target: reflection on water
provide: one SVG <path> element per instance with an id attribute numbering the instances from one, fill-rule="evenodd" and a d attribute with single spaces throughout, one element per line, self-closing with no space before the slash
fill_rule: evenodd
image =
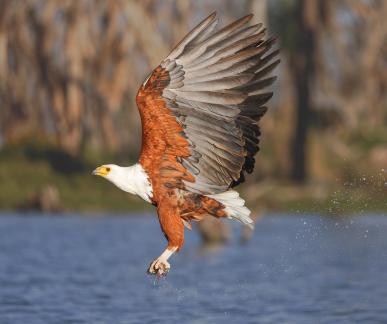
<path id="1" fill-rule="evenodd" d="M 0 219 L 0 323 L 145 323 L 150 322 L 219 323 L 224 321 L 244 323 L 322 323 L 387 322 L 387 218 L 382 216 L 366 216 L 341 221 L 309 216 L 268 216 L 258 223 L 251 241 L 243 246 L 238 243 L 238 235 L 226 246 L 203 254 L 196 232 L 188 232 L 185 249 L 172 259 L 172 270 L 166 279 L 157 280 L 144 274 L 148 264 L 164 247 L 165 243 L 155 217 L 107 217 L 95 218 L 71 216 L 61 217 L 45 217 L 39 216 L 23 217 L 3 215 Z M 240 231 L 238 224 L 232 224 L 236 231 Z"/>

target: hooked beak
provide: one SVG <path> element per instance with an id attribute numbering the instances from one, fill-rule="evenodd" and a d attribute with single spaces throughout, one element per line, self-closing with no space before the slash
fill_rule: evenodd
<path id="1" fill-rule="evenodd" d="M 106 176 L 110 172 L 110 168 L 108 168 L 104 166 L 101 166 L 97 168 L 92 172 L 92 175 L 102 176 Z"/>

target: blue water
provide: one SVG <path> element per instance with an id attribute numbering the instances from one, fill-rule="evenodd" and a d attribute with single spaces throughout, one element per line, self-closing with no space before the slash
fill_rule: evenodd
<path id="1" fill-rule="evenodd" d="M 91 217 L 68 215 L 62 217 L 2 215 L 0 219 L 0 323 L 183 323 L 387 323 L 387 216 L 364 216 L 340 221 L 312 216 L 269 216 L 258 223 L 252 240 L 246 245 L 239 244 L 238 234 L 240 230 L 238 224 L 233 225 L 234 237 L 229 244 L 217 250 L 207 251 L 201 247 L 196 231 L 188 232 L 184 250 L 171 259 L 172 270 L 166 279 L 157 280 L 145 274 L 146 267 L 164 248 L 165 242 L 155 217 Z"/>

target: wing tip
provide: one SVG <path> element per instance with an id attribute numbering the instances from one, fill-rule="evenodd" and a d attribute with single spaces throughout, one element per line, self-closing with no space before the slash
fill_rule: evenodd
<path id="1" fill-rule="evenodd" d="M 248 14 L 241 18 L 241 20 L 242 20 L 246 19 L 244 20 L 249 21 L 255 16 L 253 15 L 255 14 L 251 13 L 249 14 Z"/>
<path id="2" fill-rule="evenodd" d="M 251 12 L 250 14 L 248 14 L 234 21 L 232 24 L 240 24 L 242 26 L 246 24 L 251 21 L 251 20 L 254 16 L 253 12 L 252 14 Z"/>
<path id="3" fill-rule="evenodd" d="M 216 9 L 215 11 L 214 11 L 207 17 L 210 18 L 211 16 L 212 19 L 216 17 L 217 13 Z"/>
<path id="4" fill-rule="evenodd" d="M 216 18 L 217 20 L 217 11 L 213 11 L 208 17 L 203 20 L 200 24 L 204 24 L 205 23 L 207 24 L 213 22 Z"/>

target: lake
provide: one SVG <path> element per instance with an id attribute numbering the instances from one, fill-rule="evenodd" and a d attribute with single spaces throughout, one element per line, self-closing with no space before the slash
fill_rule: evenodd
<path id="1" fill-rule="evenodd" d="M 269 215 L 258 222 L 252 240 L 243 246 L 239 242 L 240 225 L 232 223 L 234 238 L 224 247 L 209 250 L 201 247 L 197 231 L 187 232 L 184 250 L 171 258 L 171 272 L 166 278 L 158 279 L 145 274 L 148 264 L 165 249 L 165 241 L 155 216 L 130 217 L 116 216 L 93 217 L 74 215 L 54 216 L 1 214 L 0 219 L 0 323 L 110 323 L 351 323 L 387 323 L 387 217 L 382 215 L 361 216 L 340 220 L 307 215 Z"/>

